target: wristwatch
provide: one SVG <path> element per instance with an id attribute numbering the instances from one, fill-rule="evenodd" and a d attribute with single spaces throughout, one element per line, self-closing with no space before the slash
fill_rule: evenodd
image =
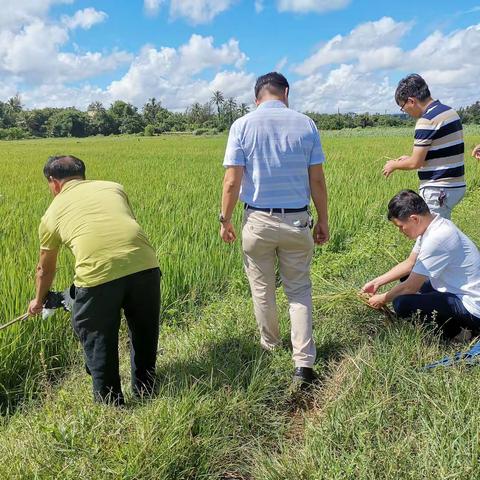
<path id="1" fill-rule="evenodd" d="M 230 219 L 226 219 L 224 215 L 222 214 L 224 213 L 220 213 L 218 218 L 221 224 L 222 223 L 226 223 L 226 222 L 230 221 Z"/>

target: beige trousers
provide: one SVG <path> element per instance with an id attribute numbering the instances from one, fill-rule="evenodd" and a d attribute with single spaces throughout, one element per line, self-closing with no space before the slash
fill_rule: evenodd
<path id="1" fill-rule="evenodd" d="M 242 241 L 245 269 L 250 285 L 256 319 L 260 331 L 262 348 L 270 350 L 281 343 L 277 313 L 275 293 L 276 292 L 275 267 L 277 259 L 284 290 L 288 299 L 291 324 L 291 340 L 293 348 L 293 359 L 296 367 L 312 367 L 315 361 L 316 351 L 312 333 L 312 307 L 310 269 L 314 246 L 312 235 L 308 225 L 309 217 L 307 212 L 279 214 L 257 211 L 245 210 L 242 233 Z"/>

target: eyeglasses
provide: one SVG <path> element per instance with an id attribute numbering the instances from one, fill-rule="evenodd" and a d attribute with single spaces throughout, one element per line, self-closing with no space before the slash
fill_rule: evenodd
<path id="1" fill-rule="evenodd" d="M 407 102 L 408 102 L 408 97 L 407 99 L 404 103 L 400 108 L 400 111 L 403 113 L 405 113 L 404 108 Z"/>

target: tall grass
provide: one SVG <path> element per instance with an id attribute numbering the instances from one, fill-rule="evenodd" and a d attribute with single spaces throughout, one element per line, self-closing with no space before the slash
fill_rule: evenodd
<path id="1" fill-rule="evenodd" d="M 125 186 L 138 219 L 155 247 L 164 276 L 162 283 L 163 319 L 171 324 L 180 323 L 185 312 L 205 303 L 217 292 L 224 291 L 227 285 L 238 284 L 246 291 L 242 270 L 239 243 L 228 247 L 219 240 L 217 218 L 223 171 L 222 162 L 226 137 L 178 137 L 137 138 L 131 137 L 3 142 L 0 157 L 0 315 L 1 324 L 24 312 L 34 292 L 34 270 L 38 253 L 37 227 L 40 218 L 48 206 L 51 198 L 41 172 L 44 162 L 52 154 L 69 153 L 86 160 L 88 178 L 114 180 Z M 332 240 L 329 245 L 317 250 L 315 262 L 320 263 L 331 254 L 350 248 L 352 239 L 359 229 L 376 224 L 383 216 L 385 201 L 401 188 L 417 186 L 415 173 L 396 172 L 388 181 L 381 176 L 381 168 L 387 157 L 395 157 L 410 150 L 412 141 L 410 137 L 329 138 L 327 134 L 323 140 L 327 161 L 325 166 L 329 191 Z M 0 333 L 0 353 L 2 360 L 0 374 L 0 404 L 5 405 L 31 394 L 43 369 L 60 373 L 75 344 L 66 315 L 58 315 L 44 322 L 36 318 Z M 62 251 L 55 286 L 61 290 L 70 284 L 73 274 L 71 254 Z M 479 184 L 479 164 L 472 160 L 467 165 L 470 188 Z M 467 148 L 472 147 L 479 137 L 468 139 Z M 241 212 L 237 207 L 237 228 Z"/>

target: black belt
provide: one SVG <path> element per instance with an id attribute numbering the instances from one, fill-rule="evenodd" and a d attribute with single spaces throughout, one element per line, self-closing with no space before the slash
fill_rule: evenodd
<path id="1" fill-rule="evenodd" d="M 244 208 L 245 210 L 250 209 L 250 210 L 267 212 L 272 213 L 294 213 L 303 212 L 308 210 L 308 206 L 306 206 L 299 208 L 266 208 L 256 207 L 246 204 L 245 203 Z"/>

